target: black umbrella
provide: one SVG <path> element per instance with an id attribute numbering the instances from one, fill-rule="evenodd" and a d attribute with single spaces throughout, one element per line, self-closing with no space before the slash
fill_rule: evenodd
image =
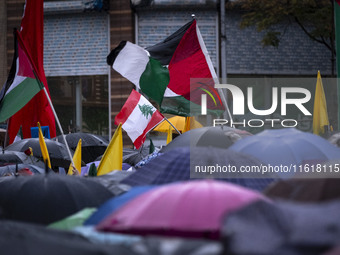
<path id="1" fill-rule="evenodd" d="M 63 144 L 49 139 L 45 139 L 45 142 L 47 147 L 51 162 L 52 167 L 61 167 L 68 168 L 71 162 L 71 160 L 68 154 L 66 146 Z M 29 139 L 25 139 L 17 141 L 5 148 L 7 152 L 8 151 L 19 151 L 23 152 L 25 151 L 30 147 L 32 148 L 34 157 L 42 158 L 42 155 L 40 147 L 39 138 L 27 138 Z M 71 151 L 72 156 L 73 155 L 73 151 Z"/>
<path id="2" fill-rule="evenodd" d="M 0 206 L 3 210 L 5 218 L 10 219 L 44 224 L 48 224 L 66 217 L 86 207 L 96 207 L 114 196 L 110 191 L 98 183 L 82 177 L 68 176 L 62 176 L 54 174 L 48 174 L 46 175 L 35 175 L 27 177 L 20 176 L 16 178 L 4 178 L 5 180 L 1 182 L 0 189 Z"/>
<path id="3" fill-rule="evenodd" d="M 263 190 L 270 183 L 274 180 L 273 176 L 262 175 L 258 173 L 252 174 L 246 174 L 238 172 L 241 167 L 261 166 L 261 162 L 254 158 L 240 153 L 236 153 L 230 150 L 212 147 L 208 149 L 204 147 L 185 147 L 175 150 L 171 150 L 153 159 L 121 182 L 132 186 L 141 185 L 163 184 L 172 182 L 188 180 L 191 178 L 212 178 L 219 179 L 241 185 L 242 186 L 257 190 Z M 205 170 L 210 166 L 218 166 L 222 167 L 229 166 L 237 171 L 235 173 L 217 172 L 210 174 L 210 172 L 194 172 L 197 165 L 200 170 Z"/>
<path id="4" fill-rule="evenodd" d="M 82 141 L 82 160 L 86 163 L 92 162 L 95 161 L 98 156 L 103 155 L 109 143 L 109 141 L 103 137 L 102 136 L 89 133 L 84 133 L 81 132 L 77 133 L 70 133 L 65 135 L 66 140 L 68 144 L 71 149 L 75 150 L 78 144 L 80 138 Z M 60 135 L 53 139 L 59 142 L 64 144 L 64 140 L 62 136 Z"/>
<path id="5" fill-rule="evenodd" d="M 25 152 L 2 150 L 4 151 L 0 152 L 0 165 L 4 165 L 12 163 L 16 163 L 20 164 L 20 163 L 36 165 L 37 166 L 44 168 L 44 162 L 38 158 L 37 157 L 25 154 Z"/>
<path id="6" fill-rule="evenodd" d="M 5 220 L 0 220 L 0 240 L 1 254 L 16 254 L 55 255 L 95 255 L 134 254 L 138 254 L 131 251 L 131 249 L 125 245 L 119 245 L 94 243 L 79 234 L 67 231 L 56 230 L 37 225 Z"/>
<path id="7" fill-rule="evenodd" d="M 164 152 L 183 147 L 190 147 L 188 146 L 194 147 L 198 146 L 207 147 L 227 148 L 233 144 L 232 140 L 226 135 L 220 127 L 204 127 L 190 130 L 178 136 L 172 141 L 167 145 L 161 149 L 161 152 Z"/>

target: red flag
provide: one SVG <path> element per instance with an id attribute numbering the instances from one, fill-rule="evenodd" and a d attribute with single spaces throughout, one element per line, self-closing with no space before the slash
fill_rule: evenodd
<path id="1" fill-rule="evenodd" d="M 36 71 L 36 74 L 41 82 L 43 83 L 48 93 L 49 91 L 47 82 L 43 67 L 43 0 L 26 0 L 26 2 L 23 17 L 21 23 L 20 34 L 22 39 L 25 43 L 26 47 Z M 9 119 L 8 133 L 9 135 L 9 144 L 13 142 L 15 137 L 19 130 L 20 126 L 22 126 L 23 137 L 27 138 L 31 137 L 30 127 L 35 127 L 37 122 L 40 122 L 42 126 L 49 126 L 51 138 L 56 136 L 55 119 L 51 108 L 45 95 L 44 91 L 40 91 L 29 103 Z"/>

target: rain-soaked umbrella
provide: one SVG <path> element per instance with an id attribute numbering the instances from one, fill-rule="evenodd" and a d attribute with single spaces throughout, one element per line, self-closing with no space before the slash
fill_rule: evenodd
<path id="1" fill-rule="evenodd" d="M 271 198 L 291 200 L 295 201 L 304 202 L 316 202 L 327 201 L 336 199 L 340 198 L 340 178 L 314 178 L 306 179 L 294 178 L 282 180 L 275 182 L 268 186 L 264 193 Z"/>
<path id="2" fill-rule="evenodd" d="M 26 164 L 10 164 L 8 165 L 0 166 L 0 176 L 2 176 L 8 174 L 14 174 L 22 169 L 26 169 L 33 173 L 34 174 L 43 174 L 45 173 L 45 169 L 34 165 Z"/>
<path id="3" fill-rule="evenodd" d="M 225 126 L 223 126 L 221 127 L 225 135 L 226 135 L 231 139 L 233 143 L 236 142 L 236 141 L 248 136 L 249 136 L 253 135 L 247 131 L 231 127 Z"/>
<path id="4" fill-rule="evenodd" d="M 246 255 L 270 255 L 274 254 L 305 255 L 319 255 L 337 244 L 340 239 L 340 202 L 336 201 L 325 203 L 317 203 L 313 204 L 303 203 L 293 203 L 278 201 L 274 203 L 270 203 L 263 201 L 257 201 L 225 217 L 222 229 L 223 242 L 225 249 L 225 254 Z"/>
<path id="5" fill-rule="evenodd" d="M 331 143 L 337 146 L 338 147 L 340 147 L 340 133 L 334 133 L 336 134 L 332 134 L 327 140 Z"/>
<path id="6" fill-rule="evenodd" d="M 52 255 L 97 255 L 99 254 L 104 255 L 127 254 L 125 255 L 134 254 L 139 254 L 132 251 L 132 249 L 124 245 L 102 244 L 92 242 L 86 238 L 79 234 L 68 231 L 56 230 L 37 225 L 5 220 L 0 220 L 0 245 L 2 254 L 28 254 L 43 255 L 47 254 Z"/>
<path id="7" fill-rule="evenodd" d="M 212 180 L 200 180 L 198 181 L 181 182 L 173 184 L 164 185 L 147 192 L 130 201 L 114 213 L 108 216 L 101 222 L 97 225 L 97 229 L 101 231 L 115 232 L 146 235 L 157 235 L 176 236 L 214 239 L 219 238 L 222 218 L 229 213 L 257 200 L 266 198 L 261 194 L 234 184 Z"/>
<path id="8" fill-rule="evenodd" d="M 0 152 L 0 165 L 4 165 L 12 163 L 16 163 L 20 164 L 21 163 L 35 165 L 39 167 L 44 168 L 44 162 L 40 159 L 32 155 L 28 155 L 24 152 L 14 151 L 2 150 L 4 151 Z"/>
<path id="9" fill-rule="evenodd" d="M 54 174 L 47 174 L 45 175 L 36 175 L 25 177 L 20 176 L 16 178 L 9 178 L 1 182 L 0 189 L 0 206 L 4 212 L 3 217 L 7 219 L 39 223 L 42 224 L 48 224 L 64 218 L 86 207 L 96 207 L 114 196 L 110 191 L 101 185 L 95 182 L 85 178 L 72 176 L 65 176 Z"/>
<path id="10" fill-rule="evenodd" d="M 340 159 L 340 148 L 338 148 L 319 136 L 292 128 L 286 128 L 284 129 L 275 129 L 262 131 L 262 132 L 255 135 L 243 138 L 232 145 L 229 149 L 256 157 L 268 166 L 277 167 L 284 170 L 278 172 L 279 175 L 283 177 L 290 177 L 299 171 L 299 167 L 307 163 L 322 163 L 322 162 L 334 159 Z"/>
<path id="11" fill-rule="evenodd" d="M 45 139 L 45 142 L 47 147 L 51 162 L 52 167 L 61 167 L 68 168 L 71 162 L 71 160 L 68 154 L 66 146 L 63 144 L 49 139 Z M 23 139 L 13 143 L 4 149 L 8 151 L 19 151 L 23 152 L 25 151 L 30 147 L 32 148 L 34 157 L 42 158 L 42 155 L 40 147 L 39 138 L 26 138 L 28 139 Z M 71 151 L 72 156 L 73 155 L 73 151 Z"/>
<path id="12" fill-rule="evenodd" d="M 75 150 L 78 144 L 80 138 L 82 141 L 82 159 L 85 163 L 89 163 L 90 162 L 95 161 L 98 156 L 103 155 L 109 143 L 109 141 L 103 137 L 95 134 L 78 132 L 79 133 L 70 133 L 65 135 L 66 140 L 69 146 L 72 150 Z M 61 135 L 60 135 L 53 139 L 64 144 L 64 141 Z"/>
<path id="13" fill-rule="evenodd" d="M 109 190 L 116 196 L 117 196 L 124 193 L 129 190 L 131 186 L 126 184 L 120 183 L 122 180 L 134 173 L 133 171 L 124 171 L 114 170 L 116 171 L 111 171 L 110 173 L 103 175 L 91 177 L 88 177 L 90 180 L 98 183 L 102 185 Z"/>
<path id="14" fill-rule="evenodd" d="M 181 255 L 219 255 L 223 254 L 223 247 L 221 243 L 217 241 L 204 239 L 178 238 L 173 238 L 157 237 L 149 237 L 143 238 L 143 240 L 133 246 L 133 250 L 137 252 L 141 255 L 156 254 Z"/>
<path id="15" fill-rule="evenodd" d="M 190 147 L 188 146 L 195 147 L 199 146 L 206 147 L 210 147 L 227 148 L 233 144 L 232 140 L 224 133 L 220 127 L 202 127 L 204 128 L 199 128 L 187 131 L 181 135 L 177 136 L 174 140 L 161 149 L 161 152 L 164 152 L 183 147 Z"/>
<path id="16" fill-rule="evenodd" d="M 169 151 L 153 159 L 135 172 L 120 182 L 131 186 L 144 185 L 153 185 L 164 184 L 178 181 L 189 180 L 192 178 L 213 178 L 234 183 L 252 189 L 261 191 L 269 185 L 278 176 L 259 173 L 241 173 L 241 167 L 246 167 L 253 168 L 258 167 L 260 170 L 261 162 L 253 157 L 225 149 L 217 148 L 191 147 L 186 147 Z M 219 165 L 220 169 L 227 167 L 235 172 L 216 171 Z M 216 172 L 211 174 L 209 171 L 205 172 L 204 171 L 215 166 Z M 194 172 L 197 166 L 201 172 Z"/>
<path id="17" fill-rule="evenodd" d="M 114 198 L 110 199 L 100 206 L 96 212 L 88 218 L 84 224 L 85 225 L 95 225 L 102 221 L 104 218 L 120 208 L 129 201 L 142 194 L 156 187 L 151 185 L 149 186 L 139 186 L 131 188 L 130 190 L 123 194 Z"/>

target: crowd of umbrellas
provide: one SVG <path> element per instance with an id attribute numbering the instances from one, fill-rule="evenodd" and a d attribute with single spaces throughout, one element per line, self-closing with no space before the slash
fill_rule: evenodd
<path id="1" fill-rule="evenodd" d="M 240 254 L 244 255 L 267 254 L 322 254 L 327 255 L 340 254 L 340 165 L 340 134 L 334 134 L 328 139 L 292 128 L 266 130 L 254 135 L 243 130 L 226 127 L 200 127 L 184 133 L 165 146 L 152 152 L 146 146 L 140 150 L 123 148 L 123 169 L 110 171 L 107 175 L 95 176 L 90 175 L 91 168 L 99 162 L 109 143 L 106 139 L 98 135 L 83 133 L 66 134 L 67 145 L 74 150 L 82 138 L 82 174 L 74 176 L 65 174 L 71 163 L 62 138 L 45 139 L 53 170 L 47 169 L 43 162 L 38 137 L 20 140 L 3 149 L 0 158 L 0 237 L 1 251 L 5 254 L 160 254 Z M 239 174 L 229 175 L 224 172 L 193 175 L 193 164 L 201 166 L 232 166 Z M 243 174 L 239 170 L 246 166 L 260 169 L 270 166 L 275 169 L 289 168 L 289 172 L 279 171 L 269 174 L 265 173 Z"/>

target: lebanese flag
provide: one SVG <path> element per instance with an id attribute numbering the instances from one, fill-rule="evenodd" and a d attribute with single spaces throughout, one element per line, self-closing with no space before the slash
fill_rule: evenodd
<path id="1" fill-rule="evenodd" d="M 7 80 L 0 93 L 0 123 L 5 121 L 17 112 L 29 102 L 39 91 L 43 89 L 43 84 L 40 83 L 36 78 L 33 67 L 30 60 L 25 52 L 22 40 L 20 40 L 20 36 L 16 30 L 14 37 L 15 43 L 15 51 L 13 61 L 9 75 Z"/>
<path id="2" fill-rule="evenodd" d="M 164 116 L 143 96 L 135 90 L 133 90 L 123 106 L 120 112 L 116 115 L 115 120 L 116 125 L 122 124 L 122 128 L 125 130 L 132 141 L 137 150 L 138 150 L 145 141 L 147 133 L 164 120 Z"/>
<path id="3" fill-rule="evenodd" d="M 26 0 L 23 17 L 22 18 L 20 31 L 19 33 L 25 45 L 33 66 L 40 81 L 43 83 L 46 90 L 49 94 L 48 86 L 43 66 L 43 0 Z M 40 91 L 18 112 L 9 119 L 8 131 L 9 137 L 9 145 L 13 142 L 21 126 L 22 128 L 23 138 L 31 138 L 31 127 L 35 127 L 39 121 L 42 126 L 49 126 L 50 134 L 51 138 L 56 136 L 56 130 L 54 114 L 45 95 L 44 91 Z"/>
<path id="4" fill-rule="evenodd" d="M 145 49 L 137 45 L 124 41 L 109 54 L 107 58 L 107 63 L 123 76 L 132 82 L 143 93 L 157 102 L 160 106 L 161 112 L 184 116 L 189 116 L 196 115 L 201 113 L 201 94 L 208 94 L 207 107 L 208 113 L 216 115 L 223 113 L 224 107 L 217 91 L 214 87 L 214 83 L 215 71 L 197 25 L 196 20 L 192 20 L 161 42 Z"/>

